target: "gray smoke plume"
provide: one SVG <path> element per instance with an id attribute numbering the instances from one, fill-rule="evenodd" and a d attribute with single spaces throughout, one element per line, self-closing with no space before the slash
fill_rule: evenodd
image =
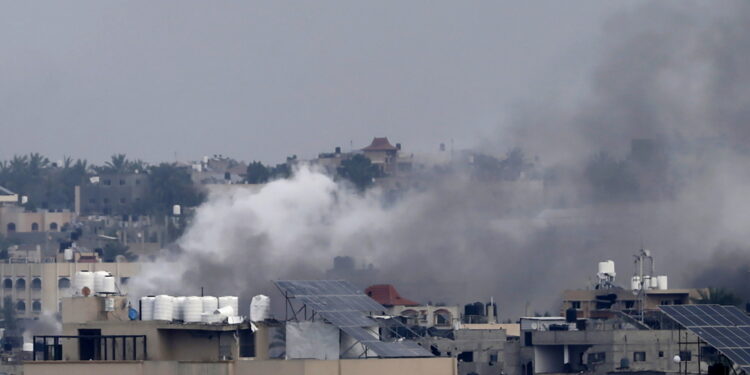
<path id="1" fill-rule="evenodd" d="M 410 189 L 395 199 L 377 188 L 363 196 L 313 169 L 301 168 L 292 179 L 271 182 L 257 193 L 240 190 L 211 194 L 207 203 L 198 209 L 193 225 L 179 241 L 182 252 L 162 256 L 156 263 L 147 266 L 137 291 L 197 294 L 203 285 L 210 294 L 241 294 L 244 305 L 254 293 L 273 293 L 270 279 L 322 277 L 334 256 L 349 255 L 380 270 L 373 282 L 394 283 L 407 298 L 460 304 L 495 297 L 504 318 L 535 311 L 556 311 L 562 289 L 585 287 L 596 271 L 597 261 L 615 259 L 620 283 L 627 286 L 633 254 L 643 245 L 654 252 L 658 273 L 669 274 L 671 287 L 706 286 L 695 270 L 711 262 L 715 249 L 724 243 L 749 244 L 750 198 L 745 187 L 750 185 L 748 141 L 750 136 L 750 4 L 738 1 L 720 3 L 664 2 L 648 4 L 616 17 L 605 24 L 604 53 L 583 95 L 550 102 L 535 102 L 515 111 L 510 122 L 499 129 L 498 141 L 479 145 L 482 151 L 500 156 L 518 145 L 525 151 L 520 174 L 507 175 L 497 160 L 474 155 L 473 163 L 456 161 L 451 169 L 426 172 L 418 189 Z"/>

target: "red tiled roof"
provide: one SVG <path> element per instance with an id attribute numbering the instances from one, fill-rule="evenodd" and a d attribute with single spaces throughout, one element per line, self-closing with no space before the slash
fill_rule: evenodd
<path id="1" fill-rule="evenodd" d="M 398 148 L 390 144 L 387 137 L 375 137 L 370 145 L 362 149 L 364 151 L 397 151 Z"/>
<path id="2" fill-rule="evenodd" d="M 401 297 L 395 288 L 395 287 L 389 284 L 380 284 L 371 286 L 365 289 L 365 294 L 386 307 L 400 305 L 407 306 L 418 306 L 420 303 Z"/>

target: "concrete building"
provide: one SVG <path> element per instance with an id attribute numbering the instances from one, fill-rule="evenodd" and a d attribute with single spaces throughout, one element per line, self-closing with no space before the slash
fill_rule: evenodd
<path id="1" fill-rule="evenodd" d="M 14 204 L 18 202 L 18 195 L 15 193 L 2 186 L 0 186 L 0 205 L 5 204 Z"/>
<path id="2" fill-rule="evenodd" d="M 51 232 L 58 232 L 68 227 L 75 217 L 74 213 L 67 210 L 54 210 L 38 209 L 31 211 L 26 211 L 25 208 L 16 204 L 2 204 L 0 207 L 0 232 L 5 236 L 12 235 L 16 233 Z"/>
<path id="3" fill-rule="evenodd" d="M 130 320 L 129 309 L 125 296 L 65 298 L 63 302 L 63 335 L 35 336 L 34 360 L 24 363 L 24 375 L 53 374 L 57 375 L 78 374 L 174 374 L 213 374 L 346 375 L 393 374 L 456 375 L 455 359 L 447 358 L 376 358 L 320 360 L 316 359 L 274 359 L 268 354 L 272 343 L 271 328 L 283 326 L 280 322 L 269 321 L 213 324 Z"/>
<path id="4" fill-rule="evenodd" d="M 75 210 L 81 215 L 130 215 L 145 202 L 148 186 L 148 176 L 144 173 L 118 173 L 114 174 L 104 174 L 90 178 L 90 183 L 75 187 Z"/>
<path id="5" fill-rule="evenodd" d="M 460 321 L 460 315 L 458 306 L 443 306 L 423 305 L 408 299 L 401 297 L 397 290 L 392 285 L 386 284 L 372 285 L 365 290 L 365 294 L 387 308 L 388 314 L 404 318 L 404 323 L 408 326 L 417 326 L 425 328 L 451 329 L 457 325 Z"/>
<path id="6" fill-rule="evenodd" d="M 4 304 L 5 298 L 9 297 L 14 305 L 18 318 L 32 319 L 40 316 L 44 313 L 56 313 L 60 311 L 60 298 L 71 296 L 74 292 L 72 280 L 76 272 L 84 270 L 91 271 L 107 271 L 116 277 L 117 285 L 123 292 L 127 292 L 129 281 L 140 272 L 140 263 L 99 263 L 75 263 L 71 262 L 49 263 L 7 263 L 0 263 L 0 279 L 2 283 L 0 290 L 0 304 Z"/>
<path id="7" fill-rule="evenodd" d="M 700 289 L 689 289 L 645 290 L 641 296 L 631 290 L 616 288 L 617 289 L 591 290 L 566 290 L 563 294 L 562 313 L 571 308 L 576 310 L 579 318 L 602 318 L 611 317 L 621 312 L 635 315 L 639 314 L 642 304 L 645 311 L 656 311 L 660 305 L 674 305 L 691 304 L 693 300 L 700 297 Z"/>

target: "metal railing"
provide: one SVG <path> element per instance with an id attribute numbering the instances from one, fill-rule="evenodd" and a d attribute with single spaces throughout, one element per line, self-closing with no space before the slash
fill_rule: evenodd
<path id="1" fill-rule="evenodd" d="M 147 335 L 44 335 L 42 336 L 33 336 L 33 360 L 58 361 L 63 361 L 63 340 L 76 340 L 79 358 L 77 360 L 147 360 Z"/>

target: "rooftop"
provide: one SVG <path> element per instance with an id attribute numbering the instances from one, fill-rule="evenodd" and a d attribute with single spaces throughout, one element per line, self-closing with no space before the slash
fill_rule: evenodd
<path id="1" fill-rule="evenodd" d="M 362 151 L 396 151 L 399 149 L 392 145 L 389 141 L 387 137 L 375 137 L 370 145 L 362 149 Z"/>
<path id="2" fill-rule="evenodd" d="M 382 305 L 387 306 L 416 306 L 420 305 L 419 303 L 402 297 L 400 295 L 393 285 L 387 284 L 372 285 L 366 289 L 364 293 Z"/>

